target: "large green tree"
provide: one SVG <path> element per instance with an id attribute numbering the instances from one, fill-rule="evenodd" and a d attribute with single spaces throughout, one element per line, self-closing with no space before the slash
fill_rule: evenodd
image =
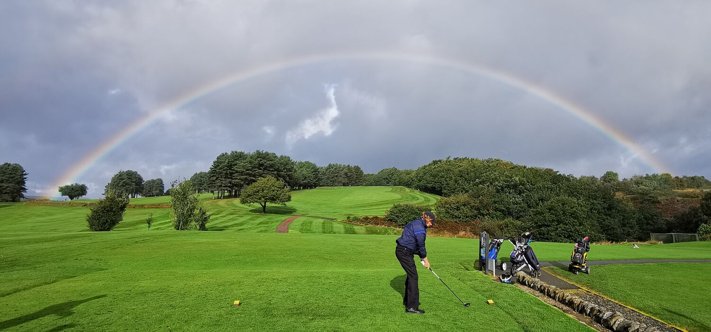
<path id="1" fill-rule="evenodd" d="M 217 193 L 218 198 L 222 198 L 226 196 L 236 197 L 240 195 L 241 190 L 258 179 L 267 176 L 272 176 L 283 181 L 290 186 L 295 186 L 295 170 L 294 163 L 289 156 L 279 156 L 273 153 L 258 150 L 252 153 L 247 153 L 239 151 L 235 151 L 220 154 L 213 163 L 208 173 L 211 189 Z"/>
<path id="2" fill-rule="evenodd" d="M 412 181 L 411 176 L 414 171 L 410 170 L 400 170 L 396 168 L 392 167 L 390 168 L 386 168 L 381 170 L 370 178 L 367 185 L 384 186 L 412 186 Z"/>
<path id="3" fill-rule="evenodd" d="M 288 188 L 284 182 L 272 176 L 268 176 L 258 180 L 244 189 L 241 194 L 240 199 L 241 203 L 246 204 L 251 204 L 258 203 L 262 208 L 262 212 L 265 213 L 268 203 L 284 204 L 292 199 Z"/>
<path id="4" fill-rule="evenodd" d="M 562 196 L 554 198 L 533 210 L 529 217 L 525 220 L 537 239 L 546 241 L 565 242 L 569 242 L 586 235 L 591 236 L 592 240 L 597 240 L 596 236 L 599 234 L 597 225 L 593 224 L 589 221 L 587 207 L 579 200 L 569 197 Z"/>
<path id="5" fill-rule="evenodd" d="M 143 190 L 143 177 L 138 172 L 131 170 L 124 171 L 120 171 L 112 177 L 111 181 L 105 186 L 105 194 L 111 191 L 120 195 L 126 195 L 134 198 L 141 194 Z"/>
<path id="6" fill-rule="evenodd" d="M 293 160 L 287 156 L 279 156 L 274 153 L 265 151 L 257 150 L 249 155 L 248 164 L 246 171 L 249 178 L 246 184 L 250 184 L 261 178 L 268 176 L 274 177 L 282 181 L 286 184 L 293 187 L 295 178 L 295 169 Z"/>
<path id="7" fill-rule="evenodd" d="M 356 165 L 347 165 L 344 171 L 344 176 L 346 180 L 345 185 L 350 186 L 358 186 L 363 184 L 364 178 L 364 173 L 360 167 Z"/>
<path id="8" fill-rule="evenodd" d="M 294 188 L 305 189 L 309 189 L 317 187 L 319 183 L 319 167 L 315 164 L 311 162 L 307 161 L 300 161 L 295 163 L 295 183 Z"/>
<path id="9" fill-rule="evenodd" d="M 209 174 L 206 172 L 196 172 L 190 179 L 192 185 L 196 192 L 196 193 L 200 193 L 209 192 L 210 190 Z"/>
<path id="10" fill-rule="evenodd" d="M 319 181 L 321 186 L 351 186 L 362 185 L 365 177 L 364 173 L 360 167 L 355 165 L 350 165 L 331 163 L 319 170 Z"/>
<path id="11" fill-rule="evenodd" d="M 0 167 L 0 201 L 8 202 L 16 202 L 23 198 L 27 190 L 26 185 L 27 174 L 22 166 L 16 163 L 3 163 Z"/>
<path id="12" fill-rule="evenodd" d="M 60 186 L 58 189 L 62 196 L 67 196 L 71 200 L 81 197 L 86 195 L 88 190 L 87 186 L 84 184 L 75 183 L 68 185 Z"/>
<path id="13" fill-rule="evenodd" d="M 239 164 L 247 157 L 246 153 L 234 151 L 230 153 L 223 153 L 217 156 L 213 162 L 208 172 L 209 183 L 211 190 L 215 192 L 218 198 L 222 198 L 228 195 L 234 195 L 243 184 L 242 182 L 238 180 L 235 174 L 235 170 Z"/>
<path id="14" fill-rule="evenodd" d="M 477 196 L 470 194 L 456 194 L 456 195 L 441 198 L 435 205 L 435 209 L 439 218 L 446 220 L 461 222 L 480 220 L 491 217 L 494 212 L 493 205 L 490 196 L 483 195 Z"/>
<path id="15" fill-rule="evenodd" d="M 146 180 L 143 184 L 142 196 L 147 197 L 153 197 L 160 196 L 164 195 L 165 191 L 165 187 L 162 179 L 158 178 L 154 179 Z"/>

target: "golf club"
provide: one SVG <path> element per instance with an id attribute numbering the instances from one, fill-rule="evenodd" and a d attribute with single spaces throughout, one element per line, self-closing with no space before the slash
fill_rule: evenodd
<path id="1" fill-rule="evenodd" d="M 445 282 L 437 275 L 435 271 L 430 268 L 427 269 L 432 272 L 437 279 L 455 296 L 463 305 L 465 307 L 469 307 L 470 305 L 470 303 L 466 303 L 459 298 Z M 424 267 L 424 261 L 420 261 L 423 265 Z"/>

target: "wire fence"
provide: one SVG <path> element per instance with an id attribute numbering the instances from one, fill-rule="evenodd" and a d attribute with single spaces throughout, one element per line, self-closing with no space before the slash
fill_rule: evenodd
<path id="1" fill-rule="evenodd" d="M 694 233 L 650 233 L 650 237 L 652 241 L 667 243 L 688 242 L 695 241 L 699 241 L 698 234 Z"/>

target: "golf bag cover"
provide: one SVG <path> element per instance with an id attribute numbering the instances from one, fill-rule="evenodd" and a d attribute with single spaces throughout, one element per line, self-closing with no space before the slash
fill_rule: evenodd
<path id="1" fill-rule="evenodd" d="M 524 254 L 530 265 L 536 270 L 540 270 L 540 264 L 533 250 L 530 246 L 527 246 L 524 252 Z"/>
<path id="2" fill-rule="evenodd" d="M 574 250 L 573 254 L 571 258 L 571 262 L 578 264 L 584 264 L 585 262 L 585 253 L 590 250 L 589 249 L 589 241 L 586 241 L 587 237 L 586 238 L 578 240 L 575 244 Z"/>
<path id="3" fill-rule="evenodd" d="M 510 262 L 514 264 L 516 264 L 520 263 L 524 261 L 523 251 L 518 248 L 515 248 L 511 253 L 510 258 Z"/>
<path id="4" fill-rule="evenodd" d="M 581 252 L 580 248 L 576 248 L 576 249 L 571 260 L 574 263 L 578 264 L 582 264 L 584 263 L 583 258 L 583 252 Z"/>
<path id="5" fill-rule="evenodd" d="M 487 259 L 493 260 L 497 259 L 501 244 L 502 244 L 503 240 L 495 239 L 490 242 L 488 250 Z"/>

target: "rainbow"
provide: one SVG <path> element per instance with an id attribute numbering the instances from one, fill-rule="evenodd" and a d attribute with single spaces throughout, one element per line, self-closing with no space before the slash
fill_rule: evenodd
<path id="1" fill-rule="evenodd" d="M 185 105 L 230 85 L 263 75 L 291 68 L 331 61 L 392 61 L 407 62 L 431 66 L 438 66 L 488 78 L 542 99 L 588 124 L 627 149 L 651 168 L 663 173 L 671 173 L 668 168 L 634 140 L 582 107 L 540 86 L 505 72 L 487 67 L 446 58 L 414 55 L 402 53 L 367 52 L 362 53 L 328 54 L 306 56 L 279 61 L 239 71 L 200 86 L 183 94 L 146 114 L 110 137 L 73 165 L 54 181 L 52 188 L 71 183 L 99 160 L 115 148 L 168 112 L 179 109 Z"/>

